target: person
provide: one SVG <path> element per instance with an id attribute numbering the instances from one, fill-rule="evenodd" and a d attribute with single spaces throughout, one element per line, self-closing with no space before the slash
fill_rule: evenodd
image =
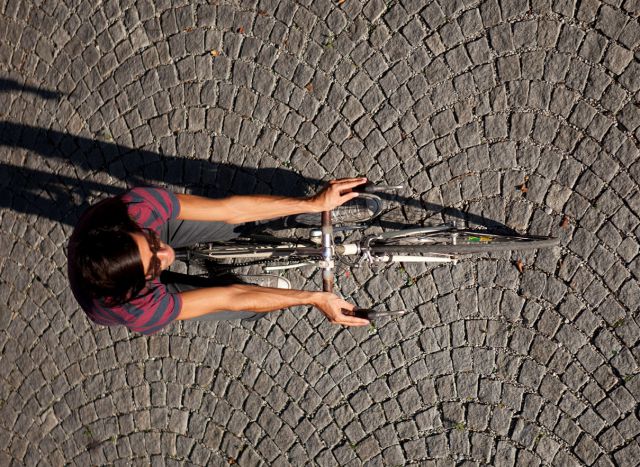
<path id="1" fill-rule="evenodd" d="M 175 260 L 174 248 L 212 241 L 224 241 L 238 236 L 239 226 L 246 223 L 305 213 L 315 213 L 336 208 L 359 195 L 352 189 L 367 182 L 365 178 L 331 180 L 324 189 L 309 198 L 296 198 L 262 195 L 233 196 L 217 199 L 174 193 L 158 187 L 135 188 L 119 196 L 108 198 L 87 209 L 75 227 L 68 244 L 68 275 L 72 292 L 89 319 L 100 325 L 123 325 L 133 331 L 148 334 L 156 332 L 176 320 L 205 319 L 258 319 L 268 312 L 300 305 L 316 306 L 332 323 L 350 326 L 368 325 L 369 321 L 348 314 L 355 306 L 332 293 L 259 286 L 239 283 L 213 286 L 209 283 L 198 286 L 178 275 L 166 272 Z"/>

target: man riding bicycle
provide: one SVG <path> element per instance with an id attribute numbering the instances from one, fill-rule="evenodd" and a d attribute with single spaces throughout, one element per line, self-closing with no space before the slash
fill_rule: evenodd
<path id="1" fill-rule="evenodd" d="M 164 273 L 175 260 L 174 248 L 212 241 L 224 241 L 237 237 L 239 224 L 310 212 L 314 213 L 331 210 L 358 196 L 354 188 L 367 182 L 366 178 L 332 180 L 323 190 L 308 198 L 292 198 L 262 195 L 235 196 L 219 199 L 212 199 L 191 195 L 175 194 L 161 188 L 136 188 L 120 196 L 103 200 L 83 213 L 70 239 L 68 269 L 71 288 L 81 307 L 92 321 L 104 325 L 124 325 L 134 331 L 150 335 L 175 320 L 202 319 L 258 319 L 268 312 L 299 305 L 312 305 L 321 310 L 332 323 L 353 326 L 367 325 L 370 321 L 345 314 L 356 307 L 332 293 L 296 290 L 241 284 L 197 287 L 190 283 Z"/>

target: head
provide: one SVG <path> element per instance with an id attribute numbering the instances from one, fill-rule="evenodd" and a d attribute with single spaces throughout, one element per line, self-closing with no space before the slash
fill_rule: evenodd
<path id="1" fill-rule="evenodd" d="M 75 273 L 81 286 L 94 298 L 108 297 L 113 303 L 123 303 L 141 291 L 147 281 L 155 278 L 173 263 L 175 255 L 171 247 L 163 243 L 153 231 L 139 228 L 127 215 L 125 205 L 117 199 L 110 199 L 106 205 L 96 205 L 98 212 L 109 213 L 105 216 L 96 216 L 94 211 L 90 216 L 93 220 L 82 219 L 74 234 L 70 243 L 74 265 Z"/>

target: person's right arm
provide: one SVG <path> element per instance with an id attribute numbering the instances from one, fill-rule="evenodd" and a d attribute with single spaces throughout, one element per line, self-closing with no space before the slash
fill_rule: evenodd
<path id="1" fill-rule="evenodd" d="M 268 312 L 300 305 L 313 305 L 322 311 L 332 323 L 353 326 L 360 326 L 369 324 L 368 320 L 344 314 L 344 311 L 352 311 L 355 306 L 331 293 L 261 287 L 257 286 L 241 284 L 235 284 L 231 286 L 203 288 L 180 293 L 182 304 L 177 320 L 185 320 L 195 318 L 220 311 L 241 311 Z"/>
<path id="2" fill-rule="evenodd" d="M 367 178 L 352 178 L 346 179 L 332 180 L 319 192 L 315 195 L 307 198 L 297 198 L 268 195 L 237 195 L 219 199 L 214 199 L 184 194 L 175 194 L 179 204 L 179 212 L 178 219 L 200 221 L 219 221 L 227 223 L 236 224 L 270 219 L 303 213 L 310 213 L 328 211 L 358 196 L 352 189 L 367 182 Z"/>

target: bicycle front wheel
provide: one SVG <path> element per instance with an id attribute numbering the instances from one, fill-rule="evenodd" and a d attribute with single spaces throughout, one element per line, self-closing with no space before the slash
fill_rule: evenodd
<path id="1" fill-rule="evenodd" d="M 446 232 L 440 232 L 433 236 L 427 235 L 404 239 L 400 238 L 393 238 L 376 241 L 371 247 L 371 252 L 379 255 L 393 253 L 460 255 L 498 252 L 516 250 L 530 250 L 554 247 L 559 244 L 559 239 L 550 237 L 532 236 L 511 236 L 496 234 L 492 234 L 482 231 L 460 230 L 452 229 Z"/>

